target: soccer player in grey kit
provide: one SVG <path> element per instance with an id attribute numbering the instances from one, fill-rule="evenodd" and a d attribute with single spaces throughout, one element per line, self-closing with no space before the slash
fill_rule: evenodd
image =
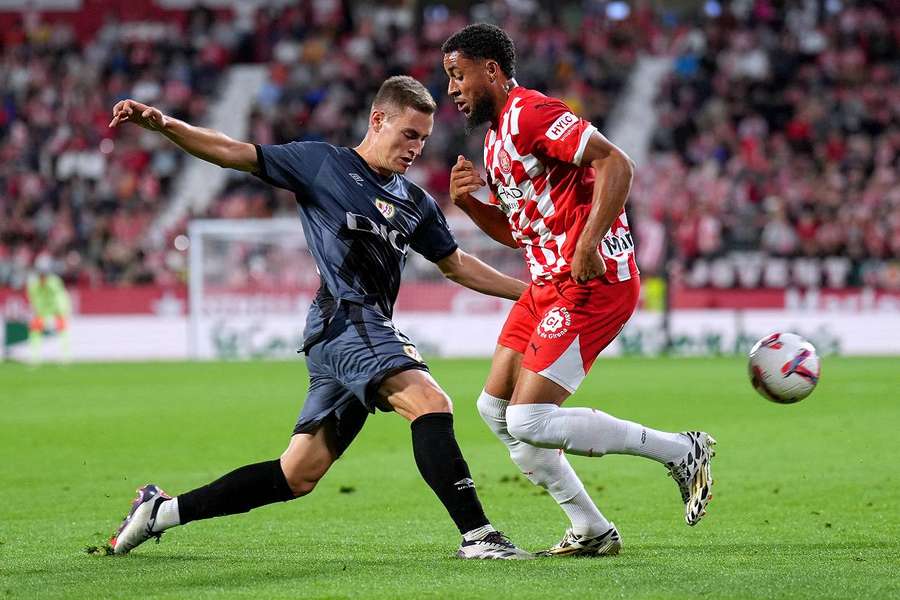
<path id="1" fill-rule="evenodd" d="M 411 422 L 414 457 L 423 478 L 440 499 L 464 538 L 456 555 L 462 558 L 531 558 L 492 527 L 481 506 L 469 470 L 454 436 L 451 401 L 430 374 L 414 345 L 391 321 L 402 272 L 410 247 L 435 263 L 446 277 L 475 291 L 515 300 L 524 292 L 525 283 L 504 275 L 459 249 L 434 198 L 403 176 L 421 152 L 433 128 L 434 99 L 414 78 L 399 76 L 386 80 L 374 98 L 365 139 L 354 149 L 317 142 L 293 142 L 281 145 L 258 145 L 236 141 L 219 132 L 189 125 L 132 99 L 116 103 L 110 127 L 129 122 L 162 134 L 190 154 L 224 167 L 250 172 L 268 183 L 294 192 L 307 241 L 320 273 L 321 287 L 308 313 L 303 346 L 310 374 L 309 391 L 289 444 L 279 459 L 244 466 L 209 484 L 172 498 L 152 483 L 139 489 L 131 510 L 109 544 L 120 555 L 173 526 L 207 518 L 242 513 L 270 503 L 290 500 L 310 493 L 338 457 L 345 451 L 375 408 L 396 412 Z"/>

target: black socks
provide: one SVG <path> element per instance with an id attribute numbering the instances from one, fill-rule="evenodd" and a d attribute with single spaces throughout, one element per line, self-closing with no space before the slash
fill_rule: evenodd
<path id="1" fill-rule="evenodd" d="M 441 501 L 462 534 L 490 524 L 479 501 L 471 475 L 454 435 L 452 414 L 446 413 L 430 413 L 417 418 L 411 425 L 414 456 L 421 475 Z M 178 496 L 178 506 L 180 523 L 246 512 L 258 507 L 295 498 L 281 469 L 280 461 L 277 459 L 241 467 L 208 484 Z"/>
<path id="2" fill-rule="evenodd" d="M 414 456 L 421 475 L 441 501 L 462 534 L 484 526 L 489 523 L 480 504 L 470 472 L 455 438 L 453 427 L 453 416 L 449 413 L 431 413 L 420 416 L 412 422 L 411 427 Z"/>
<path id="3" fill-rule="evenodd" d="M 229 473 L 211 483 L 178 496 L 178 506 L 181 525 L 196 520 L 247 512 L 255 508 L 272 503 L 291 500 L 295 497 L 285 478 L 279 460 L 268 461 L 244 466 Z"/>

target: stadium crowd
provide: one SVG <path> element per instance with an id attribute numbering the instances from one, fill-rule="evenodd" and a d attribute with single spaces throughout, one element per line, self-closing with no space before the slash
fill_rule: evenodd
<path id="1" fill-rule="evenodd" d="M 523 0 L 483 3 L 464 16 L 436 4 L 416 15 L 408 3 L 382 5 L 307 1 L 285 8 L 260 8 L 248 23 L 198 10 L 183 24 L 109 24 L 88 42 L 77 41 L 65 27 L 25 22 L 19 31 L 4 32 L 0 78 L 0 285 L 19 286 L 36 255 L 47 252 L 68 282 L 87 284 L 171 284 L 184 280 L 185 256 L 170 243 L 183 229 L 170 230 L 165 247 L 153 246 L 144 233 L 162 207 L 184 160 L 182 154 L 164 140 L 131 127 L 107 130 L 110 107 L 120 98 L 135 97 L 191 122 L 201 123 L 224 67 L 235 61 L 265 63 L 269 76 L 251 115 L 249 139 L 260 144 L 312 138 L 351 145 L 363 137 L 370 97 L 385 76 L 407 72 L 424 82 L 440 103 L 432 139 L 410 174 L 446 205 L 450 166 L 460 151 L 477 160 L 481 155 L 480 135 L 464 138 L 460 116 L 445 98 L 446 78 L 440 66 L 440 43 L 453 31 L 473 19 L 500 22 L 518 43 L 520 82 L 560 97 L 601 129 L 640 53 L 674 56 L 674 69 L 658 94 L 659 118 L 649 159 L 639 167 L 630 206 L 643 272 L 660 273 L 669 249 L 684 280 L 690 285 L 750 285 L 745 272 L 760 272 L 760 281 L 771 285 L 840 283 L 900 287 L 895 262 L 900 255 L 900 79 L 897 23 L 875 3 L 789 2 L 785 12 L 764 0 L 706 5 L 707 14 L 687 21 L 641 9 L 617 13 L 609 7 L 625 3 L 561 3 L 559 7 Z M 203 216 L 238 218 L 293 214 L 293 199 L 243 174 L 233 175 L 221 197 Z M 519 258 L 502 259 L 503 265 L 520 268 Z M 787 260 L 804 260 L 805 271 Z"/>
<path id="2" fill-rule="evenodd" d="M 883 4 L 861 3 L 795 3 L 785 12 L 777 12 L 769 2 L 746 3 L 746 13 L 708 21 L 679 40 L 674 69 L 661 90 L 658 106 L 660 111 L 650 163 L 639 170 L 634 194 L 639 241 L 652 240 L 639 264 L 645 272 L 662 268 L 665 231 L 670 231 L 670 247 L 690 286 L 731 285 L 746 274 L 746 265 L 762 261 L 762 282 L 773 287 L 793 283 L 809 286 L 868 285 L 900 289 L 900 73 L 900 26 Z"/>

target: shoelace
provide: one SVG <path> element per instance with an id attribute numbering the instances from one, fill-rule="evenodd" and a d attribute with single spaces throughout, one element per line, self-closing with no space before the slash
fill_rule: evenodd
<path id="1" fill-rule="evenodd" d="M 509 539 L 500 531 L 495 531 L 487 533 L 479 542 L 491 543 L 504 546 L 504 547 L 513 548 L 515 547 Z"/>

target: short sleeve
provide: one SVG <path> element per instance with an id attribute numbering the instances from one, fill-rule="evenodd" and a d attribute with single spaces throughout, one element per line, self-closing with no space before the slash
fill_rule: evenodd
<path id="1" fill-rule="evenodd" d="M 433 198 L 426 193 L 422 203 L 422 218 L 412 236 L 410 244 L 413 249 L 431 262 L 438 262 L 456 251 L 458 245 L 446 221 L 445 217 Z"/>
<path id="2" fill-rule="evenodd" d="M 588 121 L 578 117 L 560 100 L 548 98 L 524 107 L 520 119 L 520 131 L 516 146 L 521 146 L 520 153 L 534 155 L 539 158 L 551 158 L 564 162 L 579 165 L 590 137 L 597 129 Z"/>
<path id="3" fill-rule="evenodd" d="M 274 145 L 256 145 L 257 157 L 259 168 L 254 174 L 263 180 L 275 186 L 296 192 L 303 192 L 311 186 L 322 164 L 327 156 L 334 151 L 334 147 L 326 143 L 318 142 L 291 142 L 286 144 Z"/>

